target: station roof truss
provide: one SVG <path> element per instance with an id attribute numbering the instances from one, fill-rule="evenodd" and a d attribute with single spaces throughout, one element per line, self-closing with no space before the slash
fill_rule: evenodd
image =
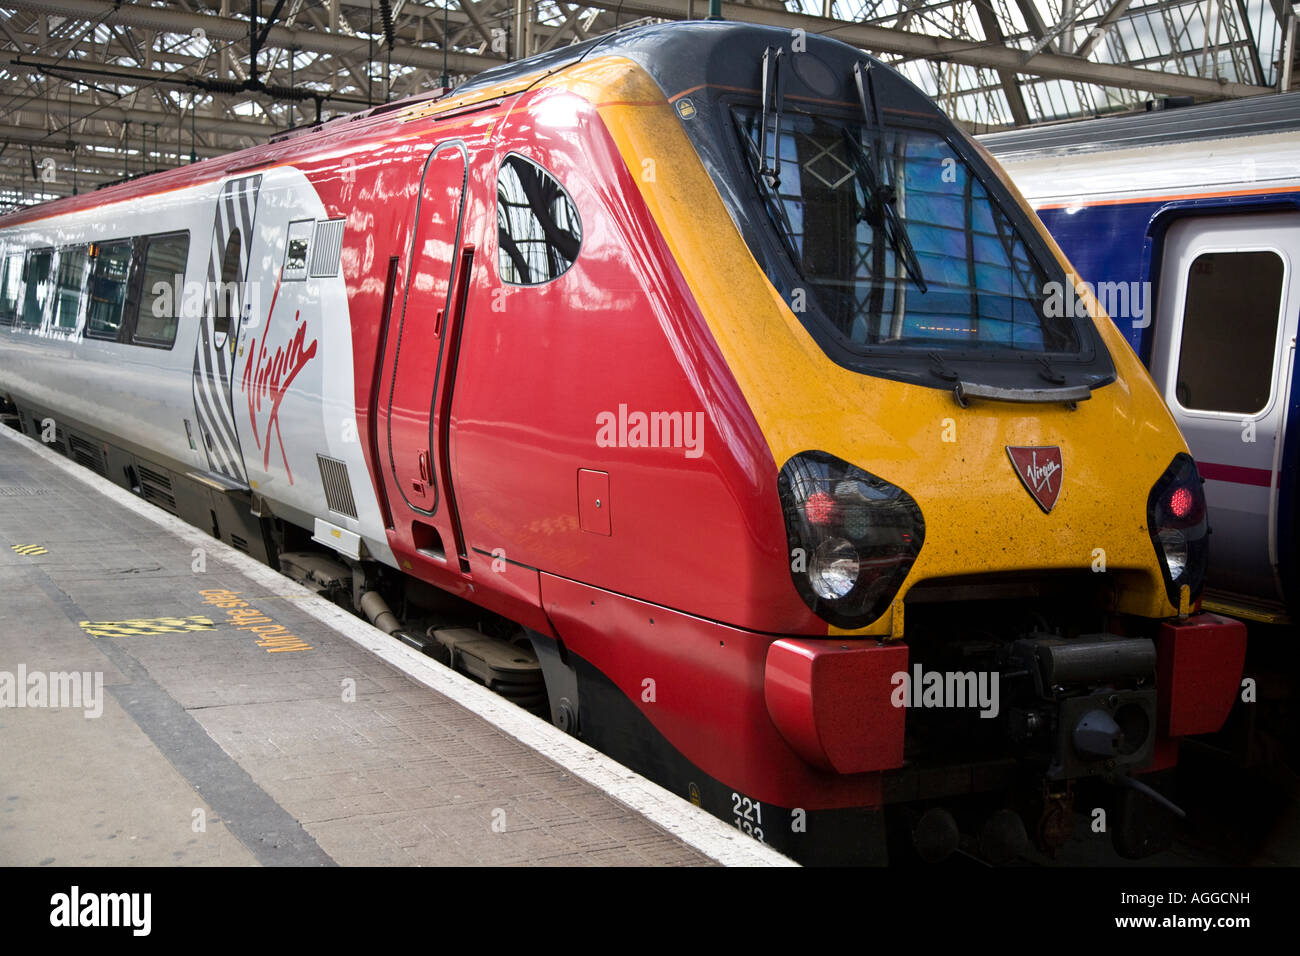
<path id="1" fill-rule="evenodd" d="M 407 96 L 444 88 L 492 66 L 645 22 L 706 17 L 709 0 L 438 0 L 0 0 L 0 212 L 260 143 L 279 132 Z M 974 133 L 1196 101 L 1255 96 L 1292 85 L 1298 1 L 1284 0 L 748 0 L 721 3 L 722 16 L 835 36 L 894 65 Z"/>

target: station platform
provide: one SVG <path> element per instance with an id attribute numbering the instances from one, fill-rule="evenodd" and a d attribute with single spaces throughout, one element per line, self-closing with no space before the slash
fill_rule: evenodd
<path id="1" fill-rule="evenodd" d="M 171 865 L 790 865 L 790 861 L 681 799 L 244 555 L 8 428 L 0 427 L 0 864 L 77 866 Z"/>

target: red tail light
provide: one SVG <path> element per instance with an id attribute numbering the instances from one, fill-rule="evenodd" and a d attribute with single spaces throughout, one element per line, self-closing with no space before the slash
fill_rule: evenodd
<path id="1" fill-rule="evenodd" d="M 1187 487 L 1179 487 L 1172 492 L 1169 501 L 1169 509 L 1176 518 L 1186 518 L 1192 510 L 1194 503 L 1193 493 Z"/>
<path id="2" fill-rule="evenodd" d="M 830 495 L 824 492 L 818 491 L 809 496 L 804 503 L 804 510 L 808 521 L 815 525 L 825 525 L 830 523 L 834 515 L 835 505 L 834 501 Z"/>

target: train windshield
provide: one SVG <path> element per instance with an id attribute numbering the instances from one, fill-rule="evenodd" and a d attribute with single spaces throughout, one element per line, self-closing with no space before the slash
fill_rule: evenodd
<path id="1" fill-rule="evenodd" d="M 793 305 L 799 306 L 800 287 L 806 288 L 807 310 L 820 315 L 848 347 L 865 351 L 1012 351 L 1020 353 L 1079 353 L 1081 342 L 1069 316 L 1054 317 L 1048 303 L 1049 277 L 1012 222 L 947 138 L 930 129 L 885 125 L 865 129 L 863 122 L 790 111 L 762 137 L 762 112 L 734 108 L 733 117 L 769 215 L 798 274 Z"/>

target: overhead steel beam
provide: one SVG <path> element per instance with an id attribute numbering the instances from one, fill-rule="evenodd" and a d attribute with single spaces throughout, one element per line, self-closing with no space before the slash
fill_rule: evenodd
<path id="1" fill-rule="evenodd" d="M 1035 0 L 1016 0 L 1016 4 L 1026 23 L 1029 33 L 1036 39 L 1045 39 L 1048 34 L 1048 28 L 1041 16 Z M 1047 48 L 1051 53 L 1058 53 L 1059 51 L 1055 43 L 1049 40 Z"/>
<path id="2" fill-rule="evenodd" d="M 235 43 L 247 43 L 249 36 L 249 20 L 210 14 L 193 14 L 171 7 L 156 7 L 125 3 L 120 5 L 102 0 L 4 0 L 4 7 L 31 11 L 46 15 L 54 14 L 101 21 L 105 23 L 182 33 L 202 30 L 207 37 Z M 369 40 L 312 30 L 276 25 L 266 31 L 266 46 L 301 50 L 368 61 L 371 48 Z M 442 69 L 443 51 L 400 44 L 391 50 L 391 63 L 429 69 Z M 447 52 L 448 68 L 460 73 L 475 73 L 504 62 L 505 57 Z"/>
<path id="3" fill-rule="evenodd" d="M 1066 44 L 1061 38 L 1067 29 L 1071 28 L 1082 15 L 1087 6 L 1072 7 L 1072 4 L 1067 4 L 1059 22 L 1054 26 L 1030 48 L 1025 59 L 1029 59 L 1054 42 L 1057 46 L 1056 52 L 1064 53 L 1068 52 Z"/>
<path id="4" fill-rule="evenodd" d="M 10 28 L 7 21 L 7 17 L 0 19 L 0 29 L 18 51 L 24 51 L 23 41 Z"/>
<path id="5" fill-rule="evenodd" d="M 1029 125 L 1031 121 L 1015 70 L 997 69 L 997 73 L 1014 122 L 1018 125 Z M 1005 38 L 997 18 L 992 9 L 985 4 L 976 2 L 976 11 L 986 38 L 999 44 L 1005 44 Z"/>
<path id="6" fill-rule="evenodd" d="M 121 149 L 125 146 L 121 137 L 83 132 L 73 132 L 67 129 L 51 132 L 47 132 L 33 127 L 0 124 L 0 143 L 7 142 L 54 152 L 69 152 L 87 146 L 98 146 Z M 82 154 L 81 162 L 107 168 L 115 163 L 120 164 L 122 156 L 110 157 L 92 154 Z M 202 158 L 228 154 L 229 150 L 197 143 L 192 149 Z M 174 156 L 176 152 L 173 140 L 161 139 L 156 153 L 161 156 Z M 139 143 L 126 143 L 125 147 L 138 157 Z M 182 150 L 184 157 L 190 154 L 190 146 L 187 142 Z M 149 154 L 155 153 L 150 142 Z M 9 157 L 0 157 L 1 162 Z M 27 161 L 24 152 L 23 161 Z"/>
<path id="7" fill-rule="evenodd" d="M 1132 0 L 1114 0 L 1110 7 L 1097 22 L 1078 49 L 1077 53 L 1080 58 L 1087 58 L 1119 19 L 1121 19 L 1130 7 Z"/>
<path id="8" fill-rule="evenodd" d="M 130 123 L 134 125 L 160 123 L 165 126 L 174 126 L 182 115 L 187 135 L 192 124 L 197 131 L 227 136 L 250 137 L 261 140 L 280 131 L 268 124 L 252 120 L 217 118 L 200 113 L 192 117 L 188 109 L 179 114 L 164 114 L 152 109 L 133 109 L 120 106 L 106 106 L 77 101 L 61 101 L 47 114 L 44 103 L 33 103 L 14 111 L 41 113 L 49 116 L 58 124 L 66 123 L 69 117 L 76 121 L 87 119 L 112 123 Z"/>
<path id="9" fill-rule="evenodd" d="M 187 69 L 201 69 L 206 78 L 212 78 L 211 56 L 196 56 L 173 49 L 150 49 L 150 68 L 155 72 L 169 72 Z M 61 62 L 101 64 L 111 60 L 115 66 L 121 58 L 137 59 L 136 54 L 123 47 L 107 46 L 95 43 L 92 37 L 87 36 L 74 48 L 75 56 L 71 57 L 65 52 L 58 55 L 64 58 Z M 316 54 L 311 63 L 295 68 L 295 80 L 329 81 L 340 73 L 340 62 L 326 54 Z M 40 53 L 38 38 L 34 33 L 9 34 L 16 50 L 0 50 L 5 53 Z M 416 72 L 415 68 L 403 67 L 408 72 Z M 0 26 L 5 22 L 0 18 Z"/>
<path id="10" fill-rule="evenodd" d="M 471 0 L 458 0 L 459 5 L 483 40 L 489 50 L 491 49 L 492 39 L 490 30 L 476 3 Z"/>
<path id="11" fill-rule="evenodd" d="M 126 66 L 94 63 L 30 54 L 18 54 L 0 50 L 0 65 L 5 65 L 12 71 L 28 70 L 41 75 L 49 75 L 61 78 L 79 77 L 91 80 L 95 79 L 156 87 L 194 91 L 219 97 L 245 98 L 251 95 L 267 95 L 276 98 L 273 91 L 215 90 L 209 88 L 207 77 L 197 77 L 179 71 L 171 73 Z M 299 87 L 304 92 L 335 104 L 349 106 L 358 109 L 373 105 L 363 96 L 317 91 L 309 87 Z"/>

